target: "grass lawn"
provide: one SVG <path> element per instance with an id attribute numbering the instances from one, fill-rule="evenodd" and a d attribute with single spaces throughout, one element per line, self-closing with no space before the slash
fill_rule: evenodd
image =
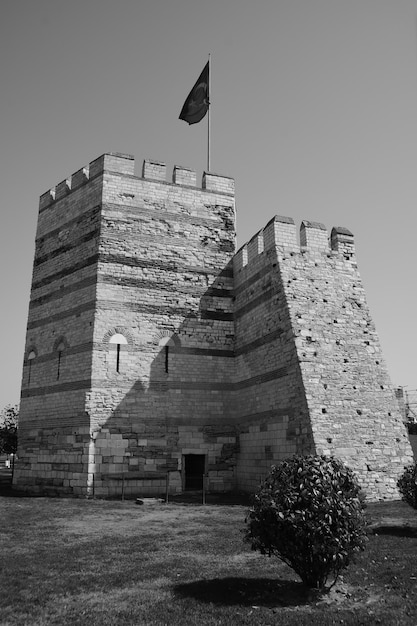
<path id="1" fill-rule="evenodd" d="M 90 625 L 227 625 L 380 624 L 417 625 L 417 537 L 408 532 L 399 537 L 392 528 L 378 535 L 371 535 L 367 548 L 345 572 L 341 581 L 322 599 L 312 596 L 288 567 L 276 560 L 251 552 L 241 539 L 246 507 L 239 505 L 156 504 L 139 506 L 133 501 L 124 502 L 91 500 L 0 497 L 0 625 Z M 417 512 L 403 503 L 369 506 L 369 515 L 375 521 L 383 517 L 405 516 L 417 522 Z"/>

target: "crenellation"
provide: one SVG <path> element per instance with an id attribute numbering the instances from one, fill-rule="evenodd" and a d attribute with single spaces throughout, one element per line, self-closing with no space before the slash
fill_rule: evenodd
<path id="1" fill-rule="evenodd" d="M 55 188 L 52 188 L 40 196 L 39 205 L 39 210 L 45 209 L 46 208 L 55 201 Z"/>
<path id="2" fill-rule="evenodd" d="M 162 162 L 154 160 L 147 159 L 143 161 L 142 173 L 142 177 L 145 179 L 164 181 L 166 181 L 166 164 Z"/>
<path id="3" fill-rule="evenodd" d="M 227 195 L 234 195 L 235 191 L 235 186 L 234 179 L 229 177 L 223 176 L 209 172 L 204 172 L 202 180 L 202 188 L 208 191 L 211 191 Z"/>
<path id="4" fill-rule="evenodd" d="M 329 252 L 329 240 L 327 230 L 323 224 L 316 222 L 310 222 L 305 220 L 301 223 L 300 230 L 300 246 L 309 250 Z"/>
<path id="5" fill-rule="evenodd" d="M 295 224 L 292 218 L 280 216 L 274 216 L 267 224 L 263 230 L 264 236 L 264 249 L 266 250 L 276 246 L 283 247 L 291 249 L 295 249 L 299 248 L 297 240 L 297 234 Z"/>
<path id="6" fill-rule="evenodd" d="M 162 493 L 168 484 L 170 494 L 201 486 L 206 473 L 209 490 L 255 489 L 272 464 L 295 453 L 337 454 L 356 471 L 369 499 L 397 498 L 395 480 L 412 455 L 354 257 L 354 237 L 346 228 L 333 228 L 330 246 L 324 225 L 303 220 L 298 238 L 293 218 L 276 216 L 235 253 L 234 179 L 205 172 L 199 188 L 195 171 L 175 165 L 171 182 L 166 180 L 166 164 L 153 160 L 145 160 L 141 177 L 134 175 L 135 160 L 130 155 L 106 153 L 41 196 L 22 381 L 19 450 L 14 479 L 17 488 L 32 492 L 104 497 L 119 495 L 123 480 L 127 497 Z"/>
<path id="7" fill-rule="evenodd" d="M 71 190 L 71 178 L 69 178 L 62 181 L 56 185 L 55 190 L 55 201 L 57 201 L 66 196 Z"/>
<path id="8" fill-rule="evenodd" d="M 196 171 L 191 169 L 180 166 L 174 165 L 172 180 L 174 184 L 185 185 L 195 187 L 197 186 L 197 176 Z"/>
<path id="9" fill-rule="evenodd" d="M 105 171 L 122 174 L 126 176 L 134 175 L 135 163 L 134 157 L 131 155 L 114 152 L 108 152 L 110 153 L 105 153 L 93 161 L 89 165 L 89 175 L 90 179 L 101 174 Z"/>
<path id="10" fill-rule="evenodd" d="M 339 252 L 350 257 L 355 255 L 355 250 L 354 237 L 352 233 L 347 228 L 343 227 L 334 227 L 331 232 L 331 249 L 337 252 Z"/>
<path id="11" fill-rule="evenodd" d="M 71 189 L 74 190 L 84 184 L 88 181 L 90 176 L 89 171 L 89 166 L 85 167 L 83 167 L 73 174 L 71 178 Z"/>
<path id="12" fill-rule="evenodd" d="M 233 258 L 233 270 L 236 277 L 242 269 L 246 266 L 248 261 L 247 244 L 244 244 L 236 253 Z"/>
<path id="13" fill-rule="evenodd" d="M 247 262 L 249 263 L 258 255 L 263 252 L 264 248 L 264 244 L 263 231 L 261 230 L 253 236 L 251 240 L 247 243 Z"/>

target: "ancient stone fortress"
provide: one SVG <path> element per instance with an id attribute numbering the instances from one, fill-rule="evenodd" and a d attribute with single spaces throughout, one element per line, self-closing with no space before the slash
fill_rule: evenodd
<path id="1" fill-rule="evenodd" d="M 339 457 L 357 473 L 369 499 L 397 498 L 396 480 L 413 457 L 358 272 L 352 235 L 346 228 L 332 228 L 330 239 L 324 225 L 303 221 L 299 238 L 292 218 L 276 216 L 236 253 L 234 180 L 206 172 L 200 186 L 193 171 L 176 166 L 168 182 L 164 163 L 145 160 L 141 176 L 135 175 L 132 156 L 108 152 L 41 196 L 22 383 L 19 449 L 14 481 L 17 488 L 31 492 L 105 496 L 121 494 L 136 496 L 200 488 L 205 474 L 209 491 L 255 490 L 273 463 L 297 453 L 322 453 Z"/>

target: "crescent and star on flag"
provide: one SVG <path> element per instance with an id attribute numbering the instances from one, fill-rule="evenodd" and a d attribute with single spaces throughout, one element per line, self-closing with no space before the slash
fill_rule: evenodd
<path id="1" fill-rule="evenodd" d="M 206 114 L 209 108 L 209 76 L 210 62 L 208 61 L 202 72 L 185 101 L 180 114 L 179 119 L 186 121 L 190 125 L 200 122 Z"/>
<path id="2" fill-rule="evenodd" d="M 210 172 L 211 156 L 211 142 L 210 137 L 211 133 L 210 110 L 210 93 L 211 89 L 210 80 L 210 75 L 211 55 L 209 55 L 209 59 L 204 68 L 185 101 L 178 119 L 186 121 L 189 125 L 199 123 L 205 116 L 208 112 L 207 137 L 207 171 Z"/>

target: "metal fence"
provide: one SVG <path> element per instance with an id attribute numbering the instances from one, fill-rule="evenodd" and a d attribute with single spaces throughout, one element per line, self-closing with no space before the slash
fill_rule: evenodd
<path id="1" fill-rule="evenodd" d="M 417 424 L 417 389 L 409 389 L 406 387 L 399 387 L 395 389 L 395 394 L 398 402 L 398 406 L 403 420 L 406 424 Z"/>
<path id="2" fill-rule="evenodd" d="M 417 389 L 411 389 L 403 388 L 404 394 L 405 419 L 408 423 L 417 424 Z"/>

